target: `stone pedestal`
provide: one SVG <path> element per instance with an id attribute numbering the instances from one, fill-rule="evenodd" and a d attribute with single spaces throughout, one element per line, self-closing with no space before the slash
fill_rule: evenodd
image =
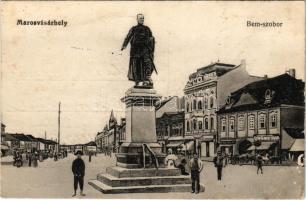
<path id="1" fill-rule="evenodd" d="M 185 176 L 181 175 L 179 169 L 173 169 L 165 168 L 164 161 L 166 155 L 162 153 L 162 149 L 161 145 L 157 143 L 156 128 L 155 104 L 160 98 L 154 89 L 142 88 L 131 88 L 126 93 L 122 100 L 126 105 L 126 139 L 119 148 L 119 153 L 116 154 L 117 161 L 115 166 L 106 169 L 106 173 L 97 174 L 97 180 L 90 180 L 88 183 L 98 190 L 104 193 L 120 193 L 143 192 L 187 192 L 191 190 L 191 180 L 190 176 Z M 152 162 L 151 155 L 148 150 L 145 150 L 145 156 L 143 156 L 143 146 L 144 144 L 150 148 L 154 153 L 158 161 L 159 165 L 157 169 Z M 143 159 L 145 159 L 146 166 L 143 166 Z M 201 192 L 205 188 L 201 185 Z"/>

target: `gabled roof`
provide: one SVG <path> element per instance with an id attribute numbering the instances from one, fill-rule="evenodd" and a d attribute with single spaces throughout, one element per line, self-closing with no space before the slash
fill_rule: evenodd
<path id="1" fill-rule="evenodd" d="M 29 140 L 36 141 L 37 141 L 37 138 L 33 137 L 35 136 L 29 135 L 25 135 L 29 138 L 31 139 Z"/>
<path id="2" fill-rule="evenodd" d="M 88 146 L 96 146 L 96 143 L 93 141 L 91 141 L 85 144 L 83 145 Z"/>
<path id="3" fill-rule="evenodd" d="M 16 134 L 11 134 L 13 137 L 20 141 L 30 141 L 28 142 L 32 141 L 30 138 L 23 134 L 15 133 Z"/>
<path id="4" fill-rule="evenodd" d="M 293 138 L 297 139 L 301 139 L 304 138 L 304 131 L 303 129 L 293 128 L 284 128 L 285 130 L 288 134 L 289 135 Z"/>
<path id="5" fill-rule="evenodd" d="M 17 141 L 19 140 L 11 135 L 13 134 L 6 133 L 1 135 L 2 136 L 4 141 Z"/>
<path id="6" fill-rule="evenodd" d="M 172 97 L 169 98 L 164 100 L 163 100 L 159 102 L 155 105 L 156 111 L 163 107 L 164 105 L 172 99 L 174 98 Z"/>
<path id="7" fill-rule="evenodd" d="M 195 79 L 198 74 L 206 74 L 211 72 L 216 71 L 217 76 L 221 76 L 231 70 L 235 68 L 236 66 L 237 65 L 223 63 L 217 62 L 216 62 L 209 65 L 202 67 L 198 69 L 197 68 L 197 72 L 193 73 L 189 76 L 189 80 L 193 79 L 194 77 Z"/>
<path id="8" fill-rule="evenodd" d="M 230 101 L 226 105 L 222 106 L 218 113 L 231 112 L 243 110 L 248 110 L 261 109 L 269 107 L 273 107 L 278 106 L 282 104 L 293 105 L 304 106 L 304 82 L 293 77 L 287 74 L 283 74 L 278 76 L 271 78 L 253 82 L 238 90 L 232 93 L 230 97 Z M 271 94 L 271 101 L 267 102 L 266 96 L 267 92 Z"/>

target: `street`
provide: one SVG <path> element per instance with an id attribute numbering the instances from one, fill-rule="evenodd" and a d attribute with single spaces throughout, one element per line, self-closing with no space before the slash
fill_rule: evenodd
<path id="1" fill-rule="evenodd" d="M 93 156 L 90 164 L 88 161 L 88 156 L 83 156 L 86 165 L 85 182 L 84 191 L 86 195 L 85 197 L 76 196 L 75 198 L 113 198 L 117 199 L 122 198 L 131 198 L 135 199 L 144 198 L 153 198 L 164 199 L 175 198 L 177 199 L 212 198 L 274 198 L 278 199 L 283 198 L 303 198 L 304 194 L 304 168 L 295 166 L 263 166 L 264 174 L 256 174 L 256 166 L 238 166 L 229 165 L 223 169 L 223 174 L 222 181 L 217 181 L 216 170 L 211 162 L 204 162 L 204 168 L 201 174 L 201 181 L 205 186 L 205 192 L 199 194 L 183 193 L 153 193 L 143 194 L 139 193 L 127 194 L 104 194 L 99 192 L 87 184 L 89 179 L 95 179 L 97 174 L 105 171 L 106 167 L 115 166 L 115 158 L 113 153 L 112 158 L 103 156 L 105 154 L 98 154 L 97 157 Z M 54 162 L 53 159 L 48 159 L 43 162 L 39 162 L 38 168 L 26 167 L 17 168 L 10 165 L 5 165 L 1 166 L 1 197 L 28 198 L 72 198 L 73 190 L 73 178 L 71 170 L 71 166 L 74 156 L 69 154 L 68 158 Z"/>

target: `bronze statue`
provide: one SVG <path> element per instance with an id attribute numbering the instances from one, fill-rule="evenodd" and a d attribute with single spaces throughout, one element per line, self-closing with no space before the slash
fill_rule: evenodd
<path id="1" fill-rule="evenodd" d="M 144 14 L 137 14 L 137 20 L 138 24 L 130 29 L 124 41 L 122 46 L 121 51 L 125 49 L 130 41 L 131 46 L 130 53 L 130 59 L 129 64 L 128 79 L 135 82 L 137 88 L 142 81 L 142 87 L 148 87 L 153 88 L 153 83 L 151 77 L 153 70 L 157 73 L 153 60 L 154 58 L 154 53 L 155 41 L 151 31 L 149 27 L 143 25 L 144 19 Z"/>

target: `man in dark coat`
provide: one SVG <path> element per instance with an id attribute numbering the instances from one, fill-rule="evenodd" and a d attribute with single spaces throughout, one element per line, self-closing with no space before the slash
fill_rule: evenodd
<path id="1" fill-rule="evenodd" d="M 220 181 L 222 177 L 223 160 L 223 157 L 220 150 L 219 152 L 218 150 L 217 155 L 214 159 L 213 161 L 215 166 L 217 169 L 217 177 L 218 181 Z"/>
<path id="2" fill-rule="evenodd" d="M 72 166 L 72 170 L 74 177 L 74 194 L 71 196 L 76 196 L 76 193 L 78 185 L 79 183 L 80 190 L 80 194 L 81 196 L 85 196 L 85 194 L 83 192 L 84 179 L 85 173 L 85 164 L 81 157 L 82 153 L 81 151 L 77 151 L 76 154 L 77 158 L 73 161 Z"/>
<path id="3" fill-rule="evenodd" d="M 189 161 L 189 166 L 191 171 L 192 187 L 192 192 L 190 193 L 194 193 L 198 194 L 200 191 L 200 174 L 203 168 L 203 164 L 201 160 L 199 159 L 197 154 L 195 153 L 193 158 Z"/>
<path id="4" fill-rule="evenodd" d="M 153 61 L 154 55 L 154 49 L 155 43 L 154 38 L 151 31 L 149 27 L 143 25 L 144 21 L 144 16 L 138 13 L 137 18 L 138 25 L 132 27 L 126 37 L 123 43 L 121 50 L 124 50 L 130 41 L 131 46 L 130 55 L 129 69 L 128 74 L 128 79 L 135 82 L 137 87 L 141 81 L 144 86 L 153 86 L 151 75 L 154 69 L 156 71 Z"/>

